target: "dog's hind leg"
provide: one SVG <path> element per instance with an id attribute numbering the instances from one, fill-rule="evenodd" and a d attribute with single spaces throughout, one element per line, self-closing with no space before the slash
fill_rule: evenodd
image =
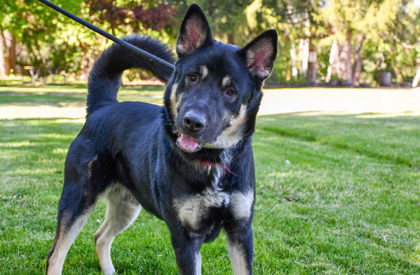
<path id="1" fill-rule="evenodd" d="M 59 208 L 57 218 L 58 220 L 54 242 L 53 246 L 48 255 L 47 268 L 47 274 L 61 274 L 65 258 L 69 249 L 79 233 L 82 229 L 94 208 L 98 195 L 105 189 L 104 177 L 105 173 L 102 174 L 100 178 L 94 175 L 94 170 L 98 168 L 98 158 L 91 149 L 89 141 L 80 136 L 75 139 L 70 147 L 66 161 L 64 185 L 59 204 Z"/>
<path id="2" fill-rule="evenodd" d="M 102 271 L 107 275 L 115 273 L 115 270 L 110 256 L 111 246 L 115 236 L 121 233 L 130 226 L 132 222 L 136 219 L 140 212 L 141 206 L 126 188 L 120 185 L 116 185 L 115 187 L 108 191 L 107 196 L 106 194 L 107 206 L 105 220 L 98 230 L 93 237 L 95 238 L 97 254 Z"/>
<path id="3" fill-rule="evenodd" d="M 66 181 L 60 201 L 58 216 L 58 221 L 54 243 L 48 257 L 47 268 L 47 274 L 61 274 L 63 266 L 67 253 L 75 239 L 82 229 L 90 215 L 93 209 L 96 200 L 90 201 L 86 199 L 86 192 L 80 187 L 84 185 L 78 182 Z"/>
<path id="4" fill-rule="evenodd" d="M 87 209 L 77 217 L 71 217 L 70 215 L 64 214 L 59 218 L 54 243 L 48 257 L 47 268 L 47 274 L 61 274 L 65 258 L 69 249 L 79 233 L 85 224 L 91 213 L 94 207 L 92 206 L 91 208 Z"/>

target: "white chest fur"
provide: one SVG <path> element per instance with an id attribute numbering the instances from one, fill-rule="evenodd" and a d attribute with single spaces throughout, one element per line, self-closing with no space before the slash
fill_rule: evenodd
<path id="1" fill-rule="evenodd" d="M 178 199 L 173 202 L 178 213 L 178 216 L 183 226 L 188 227 L 194 230 L 198 230 L 203 220 L 207 215 L 211 208 L 227 207 L 229 209 L 236 220 L 248 219 L 251 215 L 251 211 L 254 200 L 254 195 L 252 190 L 245 193 L 237 192 L 230 194 L 223 191 L 212 189 L 214 188 L 208 188 L 201 193 L 186 198 L 182 200 Z"/>
<path id="2" fill-rule="evenodd" d="M 178 214 L 180 220 L 183 225 L 189 227 L 193 229 L 198 229 L 202 220 L 206 215 L 210 208 L 217 208 L 229 205 L 230 198 L 229 194 L 225 192 L 213 189 L 214 188 L 207 188 L 202 193 L 188 197 L 182 200 L 175 200 L 174 204 Z"/>

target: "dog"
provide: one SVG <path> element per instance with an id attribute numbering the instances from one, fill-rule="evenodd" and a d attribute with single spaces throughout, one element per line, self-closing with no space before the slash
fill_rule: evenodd
<path id="1" fill-rule="evenodd" d="M 243 48 L 214 40 L 207 20 L 199 5 L 193 4 L 188 10 L 181 25 L 176 45 L 177 61 L 165 45 L 149 37 L 141 36 L 127 36 L 126 41 L 170 63 L 175 64 L 174 71 L 124 49 L 115 43 L 105 51 L 95 63 L 88 80 L 87 112 L 86 121 L 81 131 L 70 146 L 65 163 L 64 185 L 58 208 L 56 235 L 47 260 L 47 274 L 61 274 L 65 258 L 70 247 L 86 222 L 99 198 L 105 198 L 107 203 L 105 220 L 94 236 L 99 263 L 104 274 L 116 273 L 111 259 L 110 250 L 114 237 L 125 230 L 137 217 L 142 207 L 167 223 L 180 274 L 201 274 L 201 257 L 200 250 L 203 243 L 214 240 L 223 228 L 226 234 L 226 242 L 234 274 L 252 274 L 253 264 L 253 240 L 252 225 L 255 197 L 255 172 L 251 140 L 255 129 L 256 117 L 262 97 L 261 89 L 264 81 L 271 73 L 277 52 L 277 33 L 274 29 L 263 32 Z M 122 71 L 134 67 L 145 69 L 167 84 L 163 107 L 140 102 L 118 102 L 117 97 Z"/>

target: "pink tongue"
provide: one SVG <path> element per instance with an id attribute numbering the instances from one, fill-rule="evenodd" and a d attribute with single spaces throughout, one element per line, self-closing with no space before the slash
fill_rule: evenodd
<path id="1" fill-rule="evenodd" d="M 179 143 L 180 147 L 187 151 L 192 151 L 196 150 L 199 144 L 198 145 L 198 141 L 191 137 L 187 135 L 182 135 L 179 140 Z"/>

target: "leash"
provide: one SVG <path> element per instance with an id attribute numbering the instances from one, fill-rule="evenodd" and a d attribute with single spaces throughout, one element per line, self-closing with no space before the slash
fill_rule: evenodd
<path id="1" fill-rule="evenodd" d="M 137 47 L 118 38 L 97 27 L 82 19 L 65 10 L 51 2 L 47 0 L 38 0 L 53 9 L 81 24 L 99 34 L 132 51 L 138 54 L 143 57 L 156 62 L 170 70 L 174 71 L 175 66 Z"/>

